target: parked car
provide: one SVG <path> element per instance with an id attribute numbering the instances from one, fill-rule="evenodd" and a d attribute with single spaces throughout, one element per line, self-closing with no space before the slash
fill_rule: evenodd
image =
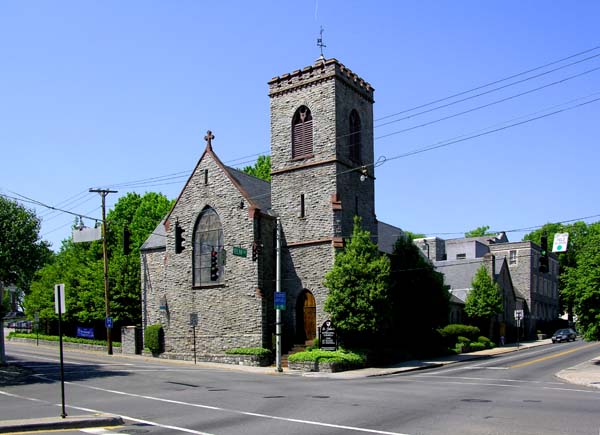
<path id="1" fill-rule="evenodd" d="M 576 339 L 577 334 L 576 333 L 573 329 L 569 328 L 558 329 L 552 336 L 552 343 L 567 341 L 575 341 Z"/>

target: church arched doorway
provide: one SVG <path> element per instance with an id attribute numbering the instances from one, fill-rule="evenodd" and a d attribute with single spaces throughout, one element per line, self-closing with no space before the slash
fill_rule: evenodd
<path id="1" fill-rule="evenodd" d="M 316 336 L 316 301 L 311 291 L 305 290 L 299 294 L 296 306 L 296 328 L 298 341 L 302 343 L 314 340 Z"/>

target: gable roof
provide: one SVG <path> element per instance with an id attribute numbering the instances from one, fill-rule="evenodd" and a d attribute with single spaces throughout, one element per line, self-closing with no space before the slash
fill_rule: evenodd
<path id="1" fill-rule="evenodd" d="M 157 226 L 140 248 L 140 251 L 147 251 L 151 250 L 164 249 L 166 246 L 166 238 L 165 219 L 163 219 Z"/>
<path id="2" fill-rule="evenodd" d="M 271 191 L 270 182 L 261 179 L 248 174 L 238 169 L 225 166 L 226 171 L 229 173 L 230 177 L 236 181 L 243 190 L 247 193 L 248 197 L 247 199 L 251 199 L 261 210 L 266 211 L 271 209 Z"/>
<path id="3" fill-rule="evenodd" d="M 164 220 L 169 220 L 171 214 L 176 207 L 182 194 L 186 189 L 196 172 L 200 164 L 208 153 L 215 163 L 227 176 L 240 193 L 249 204 L 249 208 L 256 208 L 261 209 L 266 213 L 270 206 L 270 192 L 268 198 L 268 201 L 264 201 L 263 196 L 265 194 L 264 187 L 258 187 L 261 181 L 267 184 L 269 191 L 270 191 L 270 183 L 264 181 L 252 176 L 245 174 L 238 170 L 225 166 L 214 152 L 210 140 L 208 140 L 207 145 L 202 155 L 198 161 L 186 183 L 177 197 L 171 209 Z M 247 186 L 253 192 L 258 190 L 259 194 L 253 195 L 246 190 Z M 207 137 L 212 135 L 211 139 L 215 139 L 213 134 L 208 130 Z M 260 204 L 269 205 L 264 209 L 261 208 Z M 248 176 L 260 182 L 254 181 L 250 182 Z"/>

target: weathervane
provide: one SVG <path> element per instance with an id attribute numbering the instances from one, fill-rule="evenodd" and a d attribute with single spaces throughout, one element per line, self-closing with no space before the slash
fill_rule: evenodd
<path id="1" fill-rule="evenodd" d="M 320 49 L 321 58 L 324 58 L 323 52 L 323 48 L 327 46 L 323 43 L 323 37 L 322 37 L 324 30 L 322 26 L 320 28 L 320 36 L 321 37 L 317 38 L 317 46 L 321 48 Z"/>

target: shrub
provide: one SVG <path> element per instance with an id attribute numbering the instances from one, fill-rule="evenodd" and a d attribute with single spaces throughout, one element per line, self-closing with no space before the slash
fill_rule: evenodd
<path id="1" fill-rule="evenodd" d="M 438 329 L 438 331 L 443 338 L 447 339 L 451 342 L 455 342 L 454 337 L 462 336 L 475 340 L 480 334 L 480 329 L 475 326 L 459 324 L 449 324 L 442 328 Z"/>
<path id="2" fill-rule="evenodd" d="M 145 346 L 154 354 L 162 353 L 163 349 L 164 332 L 162 326 L 158 324 L 147 326 L 144 332 L 144 340 Z"/>
<path id="3" fill-rule="evenodd" d="M 483 345 L 487 348 L 492 348 L 493 346 L 493 344 L 490 339 L 484 336 L 480 336 L 477 341 L 480 343 L 485 344 Z"/>
<path id="4" fill-rule="evenodd" d="M 252 347 L 250 348 L 237 348 L 229 349 L 225 351 L 226 354 L 235 355 L 254 355 L 260 357 L 264 357 L 271 358 L 272 354 L 271 350 L 259 347 Z"/>
<path id="5" fill-rule="evenodd" d="M 469 344 L 470 351 L 478 351 L 483 350 L 486 348 L 486 344 L 479 342 L 473 342 Z"/>
<path id="6" fill-rule="evenodd" d="M 318 337 L 313 340 L 313 344 L 307 347 L 306 350 L 308 351 L 319 350 L 319 345 L 320 345 Z"/>
<path id="7" fill-rule="evenodd" d="M 366 359 L 365 355 L 349 351 L 340 350 L 336 351 L 328 351 L 315 350 L 311 351 L 298 352 L 289 356 L 289 362 L 320 362 L 341 363 L 357 365 L 362 365 L 365 363 Z"/>

